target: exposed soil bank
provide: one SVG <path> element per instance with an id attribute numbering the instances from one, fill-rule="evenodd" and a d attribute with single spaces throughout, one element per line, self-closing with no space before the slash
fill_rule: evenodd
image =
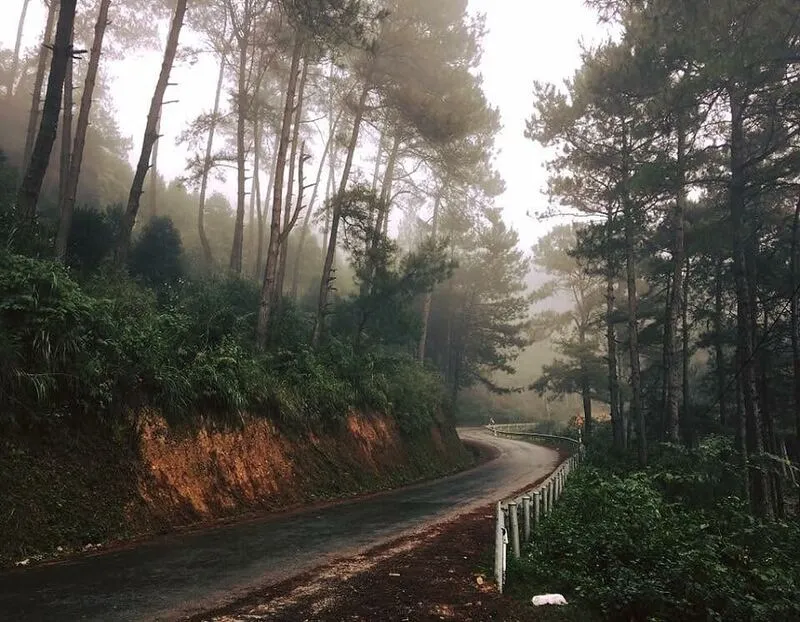
<path id="1" fill-rule="evenodd" d="M 453 428 L 443 423 L 412 436 L 401 434 L 393 420 L 386 416 L 353 414 L 328 429 L 284 430 L 264 419 L 246 419 L 237 428 L 222 428 L 208 424 L 192 430 L 172 430 L 157 413 L 145 411 L 137 418 L 138 424 L 114 430 L 95 426 L 79 428 L 50 424 L 24 432 L 5 433 L 0 449 L 0 565 L 67 555 L 93 546 L 255 512 L 272 511 L 307 502 L 375 491 L 453 472 L 473 463 L 474 455 L 461 444 Z"/>

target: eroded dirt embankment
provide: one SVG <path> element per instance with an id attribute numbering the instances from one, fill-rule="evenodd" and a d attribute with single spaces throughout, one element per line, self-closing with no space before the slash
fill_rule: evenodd
<path id="1" fill-rule="evenodd" d="M 0 448 L 0 565 L 66 555 L 92 546 L 248 514 L 281 509 L 304 503 L 378 490 L 451 472 L 466 466 L 474 457 L 463 448 L 453 428 L 441 423 L 412 436 L 401 434 L 392 418 L 381 415 L 352 414 L 328 429 L 283 430 L 265 419 L 245 418 L 240 426 L 225 428 L 208 424 L 192 429 L 174 430 L 154 411 L 140 412 L 135 427 L 99 430 L 96 426 L 80 428 L 51 425 L 5 435 Z"/>

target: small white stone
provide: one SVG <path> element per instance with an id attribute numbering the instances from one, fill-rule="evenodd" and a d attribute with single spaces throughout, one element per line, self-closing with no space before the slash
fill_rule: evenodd
<path id="1" fill-rule="evenodd" d="M 546 594 L 544 595 L 537 595 L 532 598 L 532 603 L 534 606 L 553 605 L 567 605 L 566 599 L 560 594 Z"/>

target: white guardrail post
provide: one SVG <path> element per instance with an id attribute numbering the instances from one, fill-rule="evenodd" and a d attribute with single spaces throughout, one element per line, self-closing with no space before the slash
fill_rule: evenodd
<path id="1" fill-rule="evenodd" d="M 523 538 L 525 543 L 530 542 L 531 534 L 531 502 L 532 500 L 530 495 L 525 495 L 522 497 L 523 517 Z"/>
<path id="2" fill-rule="evenodd" d="M 511 537 L 512 551 L 515 559 L 519 559 L 521 554 L 520 543 L 520 536 L 518 514 L 518 504 L 514 501 L 508 502 L 509 522 Z"/>
<path id="3" fill-rule="evenodd" d="M 504 515 L 502 509 L 501 503 L 497 502 L 496 508 L 495 527 L 495 561 L 494 565 L 495 577 L 495 581 L 501 594 L 503 590 L 505 563 L 505 542 L 506 538 L 504 522 Z"/>
<path id="4" fill-rule="evenodd" d="M 510 540 L 514 557 L 519 558 L 521 554 L 520 537 L 526 542 L 530 542 L 534 530 L 539 527 L 543 518 L 549 515 L 564 490 L 567 480 L 573 471 L 577 469 L 583 460 L 585 448 L 579 435 L 578 440 L 566 437 L 540 434 L 526 431 L 533 424 L 491 424 L 486 428 L 495 436 L 501 435 L 543 440 L 571 445 L 574 453 L 557 467 L 551 475 L 532 490 L 518 498 L 509 500 L 504 511 L 502 502 L 498 501 L 496 506 L 495 531 L 494 577 L 500 593 L 504 591 L 508 545 Z M 522 508 L 523 518 L 522 533 L 520 533 L 519 517 L 518 512 L 520 504 Z"/>

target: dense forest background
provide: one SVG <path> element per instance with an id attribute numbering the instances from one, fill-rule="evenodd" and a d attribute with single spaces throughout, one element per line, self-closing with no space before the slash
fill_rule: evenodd
<path id="1" fill-rule="evenodd" d="M 579 589 L 578 599 L 605 619 L 798 619 L 798 471 L 800 426 L 800 9 L 794 0 L 589 0 L 612 36 L 584 52 L 580 69 L 565 84 L 535 84 L 526 136 L 548 150 L 550 208 L 541 218 L 561 218 L 531 249 L 524 248 L 496 205 L 505 185 L 495 166 L 500 113 L 487 102 L 478 69 L 486 23 L 462 1 L 252 0 L 52 0 L 36 48 L 9 47 L 0 51 L 0 292 L 0 424 L 17 430 L 65 420 L 120 421 L 137 405 L 153 406 L 174 422 L 237 421 L 244 413 L 291 424 L 334 423 L 351 411 L 388 413 L 408 435 L 438 422 L 536 419 L 546 431 L 581 431 L 590 460 L 513 573 L 548 590 Z M 181 178 L 167 179 L 158 172 L 159 125 L 163 110 L 181 96 L 170 71 L 200 54 L 214 58 L 216 95 L 179 138 L 191 154 Z M 133 167 L 127 164 L 132 141 L 121 135 L 104 77 L 115 57 L 139 46 L 161 51 L 163 60 Z M 234 201 L 209 189 L 219 175 L 236 181 Z"/>
<path id="2" fill-rule="evenodd" d="M 527 390 L 551 355 L 550 341 L 534 344 L 529 324 L 531 283 L 542 279 L 494 204 L 504 184 L 492 165 L 500 114 L 487 103 L 476 68 L 482 54 L 483 17 L 469 13 L 465 4 L 333 2 L 325 6 L 250 0 L 154 4 L 127 0 L 49 4 L 42 38 L 49 46 L 5 48 L 0 57 L 4 104 L 0 113 L 5 294 L 2 393 L 7 419 L 20 421 L 60 413 L 106 413 L 146 400 L 181 418 L 210 408 L 226 414 L 253 409 L 299 420 L 339 415 L 353 408 L 389 410 L 412 426 L 442 412 L 460 412 L 466 422 L 543 417 L 563 422 L 578 413 L 575 401 L 545 400 Z M 159 118 L 181 91 L 168 77 L 176 62 L 189 67 L 199 54 L 216 59 L 216 96 L 198 118 L 187 119 L 180 140 L 190 154 L 183 176 L 168 180 L 158 172 Z M 134 49 L 162 49 L 164 57 L 135 170 L 127 163 L 134 140 L 121 134 L 105 77 L 115 60 Z M 222 178 L 237 181 L 234 203 L 210 187 Z M 23 2 L 18 29 L 25 29 L 30 2 Z"/>

